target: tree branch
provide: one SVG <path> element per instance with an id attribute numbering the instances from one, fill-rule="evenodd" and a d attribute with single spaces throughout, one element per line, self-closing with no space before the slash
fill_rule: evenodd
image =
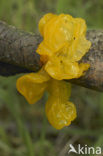
<path id="1" fill-rule="evenodd" d="M 41 41 L 42 40 L 40 36 L 38 35 L 34 35 L 34 34 L 21 31 L 12 26 L 8 26 L 5 22 L 0 22 L 0 75 L 4 76 L 8 76 L 17 74 L 18 73 L 35 72 L 39 70 L 41 68 L 42 64 L 40 61 L 40 57 L 39 56 L 35 51 L 36 50 L 38 45 Z M 103 91 L 103 30 L 91 30 L 87 32 L 87 39 L 88 39 L 92 42 L 92 46 L 88 53 L 82 58 L 81 62 L 89 63 L 91 65 L 89 70 L 85 73 L 85 75 L 78 79 L 68 80 L 69 81 L 76 84 L 87 87 L 88 88 L 100 91 Z"/>
<path id="2" fill-rule="evenodd" d="M 41 38 L 37 35 L 35 35 L 31 33 L 27 33 L 17 29 L 15 27 L 11 26 L 9 26 L 5 23 L 4 22 L 0 22 L 0 75 L 7 76 L 12 75 L 18 73 L 24 72 L 35 71 L 35 72 L 39 70 L 41 66 L 39 55 L 35 52 L 36 49 L 41 40 Z"/>

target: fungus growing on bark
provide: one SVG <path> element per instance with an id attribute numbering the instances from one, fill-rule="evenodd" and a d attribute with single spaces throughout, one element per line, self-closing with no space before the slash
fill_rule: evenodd
<path id="1" fill-rule="evenodd" d="M 85 70 L 86 71 L 89 67 L 90 65 L 86 63 L 79 63 L 78 61 L 87 53 L 90 48 L 91 44 L 91 42 L 87 40 L 85 36 L 86 34 L 86 24 L 84 20 L 80 18 L 74 18 L 71 16 L 67 14 L 53 15 L 55 14 L 48 13 L 42 17 L 39 23 L 39 29 L 41 34 L 43 38 L 43 40 L 38 47 L 36 51 L 39 55 L 40 53 L 41 60 L 44 64 L 42 68 L 39 72 L 27 74 L 21 77 L 17 80 L 17 89 L 27 100 L 30 104 L 32 104 L 39 100 L 43 95 L 46 90 L 50 94 L 46 103 L 46 114 L 48 119 L 52 126 L 56 128 L 56 129 L 60 129 L 71 124 L 71 120 L 72 122 L 76 117 L 76 110 L 75 106 L 72 102 L 68 101 L 70 96 L 71 90 L 71 84 L 64 81 L 64 79 L 69 79 L 78 78 L 83 75 Z"/>

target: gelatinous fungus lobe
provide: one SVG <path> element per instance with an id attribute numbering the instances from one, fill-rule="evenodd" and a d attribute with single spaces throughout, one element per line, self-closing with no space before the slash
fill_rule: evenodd
<path id="1" fill-rule="evenodd" d="M 91 42 L 87 40 L 85 36 L 86 34 L 86 24 L 84 20 L 80 18 L 74 18 L 71 16 L 67 14 L 63 14 L 57 15 L 49 13 L 42 17 L 39 23 L 39 29 L 41 34 L 43 38 L 43 40 L 38 47 L 36 51 L 40 56 L 41 61 L 43 62 L 43 66 L 41 70 L 39 71 L 40 72 L 27 74 L 21 77 L 17 80 L 17 88 L 20 93 L 25 97 L 30 104 L 32 104 L 38 101 L 43 95 L 46 90 L 49 94 L 45 109 L 48 120 L 52 126 L 56 128 L 56 129 L 60 129 L 71 124 L 71 120 L 72 122 L 76 117 L 76 110 L 75 105 L 71 102 L 69 100 L 70 95 L 71 91 L 71 84 L 64 81 L 64 79 L 67 79 L 78 78 L 83 75 L 85 70 L 86 71 L 89 67 L 90 65 L 86 63 L 80 63 L 78 62 L 88 51 L 91 45 Z"/>

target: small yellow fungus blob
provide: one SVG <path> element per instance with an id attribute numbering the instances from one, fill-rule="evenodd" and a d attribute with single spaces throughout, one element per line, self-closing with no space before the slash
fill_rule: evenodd
<path id="1" fill-rule="evenodd" d="M 21 77 L 17 80 L 17 89 L 27 100 L 30 104 L 32 104 L 38 101 L 43 95 L 46 90 L 50 94 L 46 103 L 46 113 L 48 120 L 51 124 L 51 125 L 57 129 L 60 129 L 71 124 L 71 120 L 72 122 L 76 117 L 76 109 L 73 103 L 69 101 L 68 102 L 70 95 L 71 91 L 71 87 L 70 83 L 63 81 L 65 79 L 69 79 L 78 78 L 83 75 L 86 70 L 90 67 L 90 65 L 86 63 L 79 63 L 78 61 L 87 53 L 90 48 L 91 44 L 91 42 L 87 40 L 85 36 L 86 34 L 86 25 L 85 20 L 84 20 L 80 18 L 73 18 L 71 15 L 65 14 L 56 15 L 51 13 L 48 13 L 42 17 L 39 23 L 39 30 L 43 38 L 43 40 L 38 47 L 36 51 L 39 55 L 40 53 L 40 58 L 44 65 L 43 66 L 41 70 L 37 73 L 33 73 L 27 74 Z"/>
<path id="2" fill-rule="evenodd" d="M 50 78 L 48 74 L 44 71 L 46 70 L 43 70 L 43 68 L 37 73 L 33 73 L 27 74 L 21 77 L 17 80 L 16 86 L 18 90 L 26 99 L 30 104 L 32 104 L 36 102 L 43 96 L 44 92 L 46 89 L 48 85 L 47 82 L 48 82 Z"/>
<path id="3" fill-rule="evenodd" d="M 68 100 L 70 96 L 71 92 L 71 84 L 63 81 L 60 81 L 52 79 L 48 86 L 49 88 L 48 93 L 49 91 L 49 96 L 48 100 L 46 104 L 46 113 L 48 120 L 54 128 L 59 129 L 64 128 L 62 127 L 67 126 L 71 124 L 71 120 L 72 122 L 76 117 L 76 109 L 73 103 L 69 101 Z"/>

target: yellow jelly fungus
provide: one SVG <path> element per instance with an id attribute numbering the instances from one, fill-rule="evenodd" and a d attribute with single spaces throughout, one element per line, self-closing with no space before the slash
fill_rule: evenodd
<path id="1" fill-rule="evenodd" d="M 41 59 L 45 64 L 45 69 L 48 74 L 53 78 L 58 80 L 67 79 L 77 78 L 81 76 L 85 70 L 87 70 L 89 68 L 89 64 L 85 64 L 81 66 L 77 61 L 79 61 L 89 49 L 91 45 L 91 42 L 87 40 L 85 36 L 86 32 L 86 25 L 84 20 L 80 18 L 73 18 L 72 16 L 63 14 L 57 15 L 51 14 L 47 14 L 40 20 L 39 27 L 41 34 L 42 35 L 44 39 L 40 44 L 38 47 L 37 52 L 38 53 L 41 55 Z"/>
<path id="2" fill-rule="evenodd" d="M 52 126 L 56 128 L 56 129 L 60 129 L 71 124 L 71 121 L 75 119 L 76 117 L 76 109 L 73 103 L 68 101 L 71 91 L 71 84 L 63 81 L 60 81 L 52 79 L 48 86 L 49 88 L 48 93 L 49 91 L 49 96 L 48 100 L 46 104 L 46 112 L 48 119 Z"/>
<path id="3" fill-rule="evenodd" d="M 50 78 L 48 74 L 47 74 L 43 68 L 37 73 L 33 73 L 27 74 L 21 77 L 17 80 L 16 86 L 18 90 L 26 99 L 30 104 L 32 104 L 36 102 L 42 97 L 44 92 L 47 87 L 48 84 L 46 83 L 48 82 Z"/>
<path id="4" fill-rule="evenodd" d="M 57 15 L 50 13 L 48 13 L 42 17 L 39 23 L 39 30 L 43 38 L 43 40 L 38 47 L 36 51 L 39 55 L 40 53 L 40 58 L 44 65 L 40 71 L 36 73 L 33 73 L 27 74 L 21 77 L 17 80 L 17 89 L 27 100 L 30 104 L 32 104 L 38 101 L 43 95 L 46 90 L 50 94 L 46 103 L 46 109 L 45 109 L 48 120 L 52 126 L 56 128 L 56 129 L 60 129 L 71 124 L 71 120 L 72 122 L 76 117 L 76 110 L 75 106 L 72 102 L 68 101 L 70 96 L 71 91 L 71 87 L 70 83 L 65 82 L 64 79 L 69 79 L 78 78 L 83 75 L 85 70 L 86 71 L 89 67 L 90 65 L 86 63 L 79 63 L 78 61 L 87 53 L 90 48 L 91 44 L 91 42 L 87 40 L 85 36 L 86 34 L 86 24 L 84 20 L 80 18 L 74 18 L 71 16 L 67 14 L 63 14 Z"/>

